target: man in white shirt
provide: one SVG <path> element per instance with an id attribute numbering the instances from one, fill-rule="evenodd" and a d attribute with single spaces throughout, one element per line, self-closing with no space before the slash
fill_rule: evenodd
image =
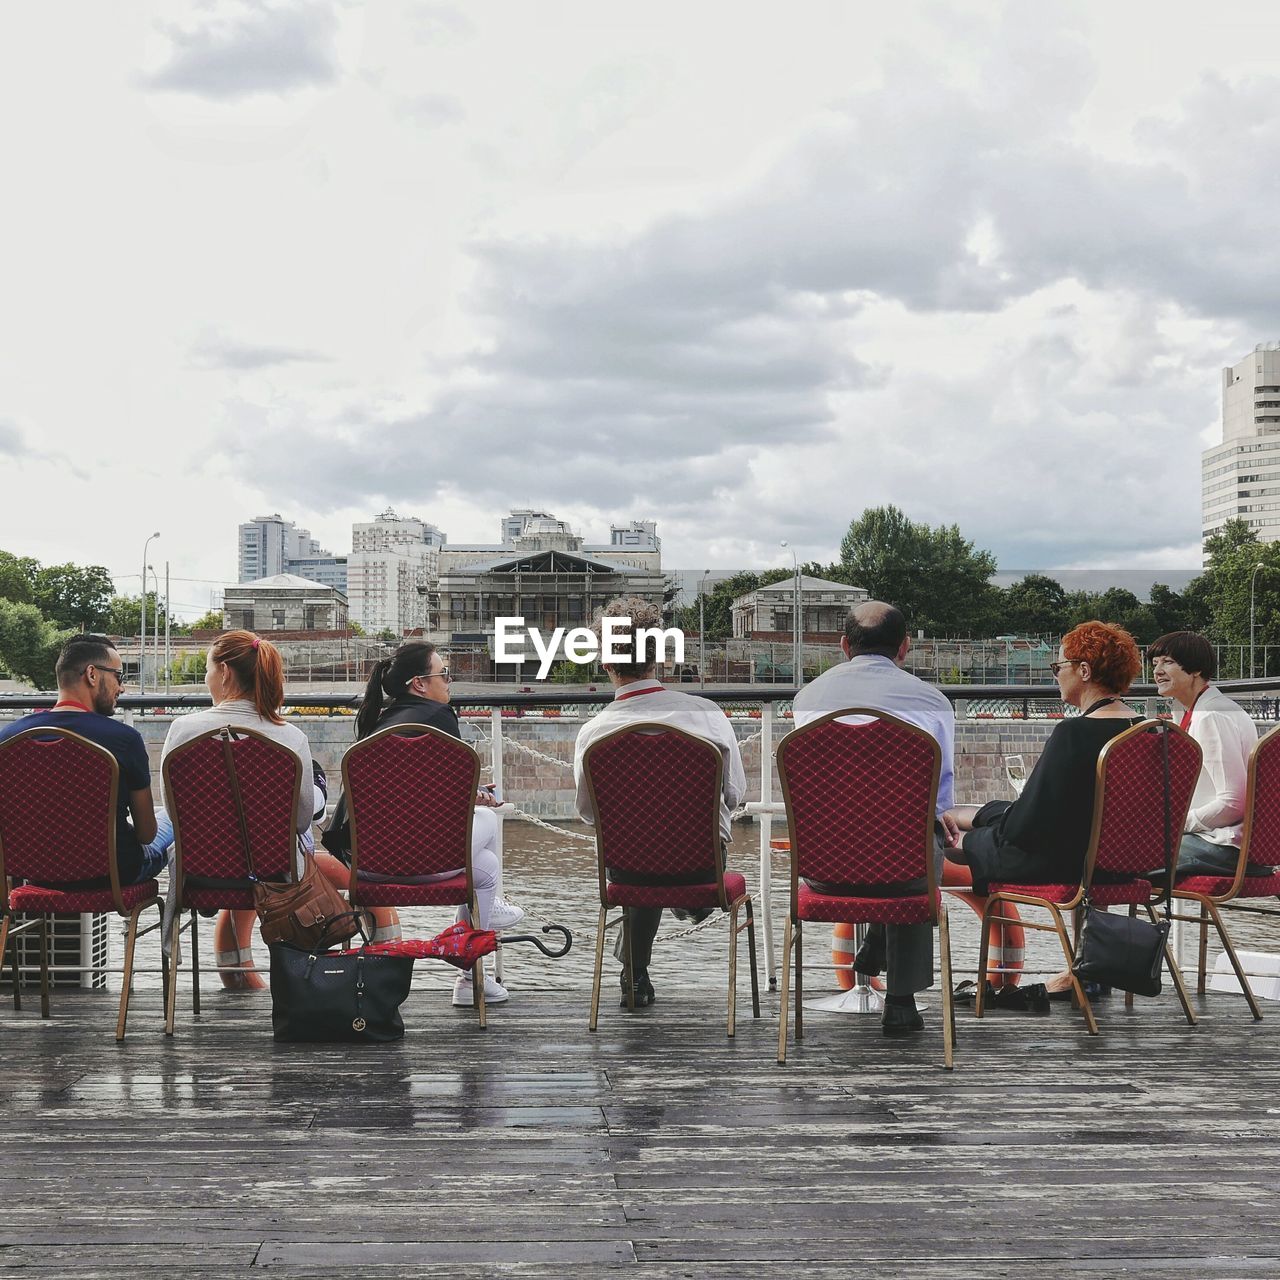
<path id="1" fill-rule="evenodd" d="M 954 710 L 942 691 L 901 669 L 910 645 L 904 617 L 896 607 L 879 601 L 864 601 L 849 612 L 841 644 L 848 661 L 827 670 L 798 693 L 793 704 L 794 723 L 798 728 L 834 711 L 856 706 L 889 713 L 926 731 L 940 744 L 942 758 L 938 792 L 935 844 L 936 869 L 940 872 L 945 848 L 954 845 L 960 836 L 948 812 L 954 805 Z M 923 1021 L 915 1007 L 914 993 L 933 985 L 933 941 L 931 925 L 886 926 L 872 924 L 854 962 L 858 972 L 874 975 L 886 970 L 887 993 L 882 1025 L 886 1035 L 902 1035 L 923 1029 Z"/>
<path id="2" fill-rule="evenodd" d="M 1177 857 L 1177 875 L 1235 875 L 1242 838 L 1249 756 L 1257 741 L 1257 728 L 1245 710 L 1209 682 L 1216 676 L 1216 654 L 1213 645 L 1202 635 L 1183 631 L 1163 635 L 1148 648 L 1158 693 L 1173 700 L 1175 717 L 1202 749 L 1202 764 Z M 1250 866 L 1248 875 L 1268 875 L 1271 868 Z"/>
<path id="3" fill-rule="evenodd" d="M 656 660 L 603 664 L 615 692 L 614 700 L 583 725 L 576 740 L 574 763 L 577 813 L 592 825 L 595 817 L 583 770 L 583 756 L 593 741 L 629 723 L 652 722 L 672 725 L 709 741 L 720 749 L 724 760 L 720 818 L 722 852 L 731 836 L 731 813 L 746 795 L 746 778 L 735 733 L 723 710 L 707 699 L 667 689 L 655 678 Z M 656 997 L 647 972 L 653 944 L 661 917 L 661 908 L 628 908 L 637 1007 L 651 1005 Z M 615 631 L 617 647 L 630 648 L 636 629 L 661 627 L 661 615 L 657 608 L 643 599 L 632 597 L 610 601 L 601 617 L 630 618 L 630 627 Z M 614 954 L 625 965 L 620 933 Z M 624 970 L 622 1005 L 626 1005 L 627 976 Z M 599 635 L 602 619 L 594 626 Z"/>

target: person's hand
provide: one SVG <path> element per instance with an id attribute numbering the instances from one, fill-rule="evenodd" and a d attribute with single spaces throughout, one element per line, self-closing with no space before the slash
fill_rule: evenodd
<path id="1" fill-rule="evenodd" d="M 960 846 L 962 838 L 962 830 L 952 810 L 946 810 L 941 816 L 941 821 L 943 825 L 945 834 L 944 840 L 946 847 L 954 849 Z"/>
<path id="2" fill-rule="evenodd" d="M 481 789 L 476 792 L 475 805 L 483 807 L 500 807 L 501 803 L 491 791 Z"/>

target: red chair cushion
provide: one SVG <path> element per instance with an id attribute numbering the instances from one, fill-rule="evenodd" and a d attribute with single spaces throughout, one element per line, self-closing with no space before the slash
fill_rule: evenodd
<path id="1" fill-rule="evenodd" d="M 933 918 L 927 894 L 886 897 L 854 897 L 833 895 L 819 892 L 802 880 L 799 885 L 796 913 L 800 920 L 853 923 L 914 924 L 930 922 Z M 934 895 L 940 902 L 940 895 Z"/>
<path id="2" fill-rule="evenodd" d="M 1142 904 L 1148 901 L 1152 894 L 1152 884 L 1146 880 L 1135 880 L 1119 884 L 1094 883 L 1089 890 L 1090 902 L 1099 907 L 1136 903 Z M 1020 884 L 991 882 L 989 888 L 992 893 L 999 892 L 1043 899 L 1058 904 L 1071 901 L 1079 893 L 1079 881 L 1068 884 Z"/>
<path id="3" fill-rule="evenodd" d="M 1197 875 L 1178 879 L 1175 886 L 1175 891 L 1218 897 L 1229 893 L 1234 877 L 1222 877 L 1207 875 Z M 1280 872 L 1269 877 L 1245 877 L 1236 898 L 1280 896 Z"/>
<path id="4" fill-rule="evenodd" d="M 365 907 L 398 906 L 456 905 L 467 902 L 467 884 L 465 872 L 460 872 L 450 879 L 426 884 L 412 884 L 400 882 L 386 882 L 360 881 L 352 902 Z"/>
<path id="5" fill-rule="evenodd" d="M 636 885 L 608 881 L 606 887 L 606 902 L 610 906 L 651 907 L 678 907 L 686 909 L 714 908 L 720 906 L 716 882 L 688 885 Z M 727 900 L 731 902 L 746 895 L 746 883 L 743 874 L 726 871 L 723 876 Z"/>
<path id="6" fill-rule="evenodd" d="M 12 910 L 34 914 L 95 912 L 104 913 L 117 911 L 110 889 L 62 890 L 46 886 L 26 884 L 13 888 L 9 894 L 9 903 Z M 126 908 L 131 909 L 141 903 L 148 903 L 159 897 L 158 881 L 151 879 L 135 885 L 122 886 L 121 895 Z"/>

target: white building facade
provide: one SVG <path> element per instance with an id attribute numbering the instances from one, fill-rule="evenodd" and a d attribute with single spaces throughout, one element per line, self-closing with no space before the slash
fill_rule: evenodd
<path id="1" fill-rule="evenodd" d="M 1259 344 L 1251 354 L 1237 364 L 1223 370 L 1222 443 L 1202 453 L 1202 536 L 1205 540 L 1219 532 L 1229 519 L 1242 519 L 1264 543 L 1280 540 L 1280 343 Z"/>
<path id="2" fill-rule="evenodd" d="M 277 512 L 242 523 L 238 530 L 238 582 L 245 583 L 281 574 L 292 574 L 345 593 L 347 585 L 347 557 L 334 555 L 320 546 L 307 529 L 300 528 Z"/>
<path id="3" fill-rule="evenodd" d="M 439 572 L 440 554 L 447 537 L 438 527 L 415 517 L 402 517 L 389 508 L 372 521 L 353 524 L 352 549 L 347 568 L 348 596 L 351 617 L 369 634 L 390 632 L 397 637 L 412 629 L 432 630 L 435 623 L 435 590 Z"/>

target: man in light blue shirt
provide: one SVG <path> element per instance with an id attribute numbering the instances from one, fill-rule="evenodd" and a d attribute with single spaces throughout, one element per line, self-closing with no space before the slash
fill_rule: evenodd
<path id="1" fill-rule="evenodd" d="M 960 838 L 948 811 L 954 806 L 954 710 L 938 688 L 901 669 L 910 645 L 905 620 L 898 608 L 879 601 L 864 601 L 850 610 L 841 643 L 848 661 L 827 670 L 799 692 L 793 703 L 794 723 L 798 728 L 834 711 L 856 706 L 889 713 L 926 731 L 940 745 L 942 758 L 938 792 L 935 849 L 936 868 L 940 875 L 944 851 Z M 933 985 L 933 941 L 931 925 L 885 926 L 872 924 L 854 962 L 858 972 L 874 975 L 887 970 L 887 994 L 883 1022 L 885 1035 L 900 1035 L 923 1029 L 923 1021 L 915 1008 L 914 993 Z"/>

